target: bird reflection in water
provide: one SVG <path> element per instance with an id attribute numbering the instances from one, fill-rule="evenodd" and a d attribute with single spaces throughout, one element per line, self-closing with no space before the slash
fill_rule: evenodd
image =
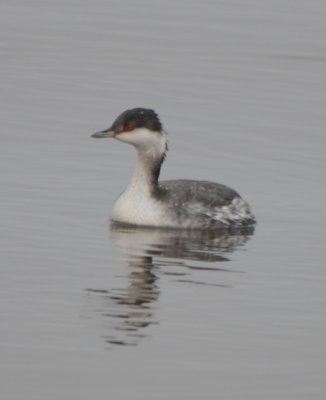
<path id="1" fill-rule="evenodd" d="M 204 281 L 202 273 L 199 280 L 194 278 L 195 271 L 214 271 L 237 272 L 225 266 L 230 254 L 244 245 L 253 233 L 253 229 L 237 232 L 228 233 L 215 231 L 179 230 L 144 228 L 122 225 L 114 223 L 110 227 L 110 236 L 115 245 L 128 257 L 128 282 L 126 288 L 113 288 L 109 290 L 97 289 L 86 289 L 89 294 L 101 296 L 104 301 L 105 311 L 101 306 L 101 315 L 110 318 L 110 333 L 105 336 L 105 341 L 110 344 L 119 345 L 136 345 L 147 335 L 145 327 L 159 323 L 155 313 L 155 308 L 160 292 L 157 282 L 158 277 L 169 276 L 179 283 L 196 284 L 220 287 L 228 287 L 228 285 L 218 282 L 213 283 L 209 273 Z"/>

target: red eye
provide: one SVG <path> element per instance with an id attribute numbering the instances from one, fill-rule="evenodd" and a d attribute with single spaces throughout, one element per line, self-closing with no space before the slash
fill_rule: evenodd
<path id="1" fill-rule="evenodd" d="M 134 130 L 134 126 L 130 123 L 126 123 L 124 127 L 124 132 L 129 132 L 133 130 Z"/>

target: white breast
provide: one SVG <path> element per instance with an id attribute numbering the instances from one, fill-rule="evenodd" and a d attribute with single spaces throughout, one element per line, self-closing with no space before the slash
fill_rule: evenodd
<path id="1" fill-rule="evenodd" d="M 112 212 L 112 220 L 120 222 L 138 225 L 164 226 L 168 226 L 169 224 L 164 216 L 164 212 L 161 204 L 146 193 L 142 193 L 141 191 L 134 192 L 127 190 L 119 197 L 114 206 Z"/>

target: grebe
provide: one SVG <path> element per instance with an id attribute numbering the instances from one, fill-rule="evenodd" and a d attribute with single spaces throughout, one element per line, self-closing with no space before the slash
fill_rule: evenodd
<path id="1" fill-rule="evenodd" d="M 167 150 L 167 136 L 157 114 L 152 109 L 138 108 L 123 111 L 116 119 L 110 128 L 93 134 L 93 138 L 114 138 L 134 146 L 138 153 L 138 161 L 130 184 L 117 200 L 112 210 L 112 220 L 116 222 L 134 225 L 159 227 L 180 228 L 196 228 L 205 229 L 209 228 L 228 229 L 252 226 L 256 222 L 249 206 L 236 191 L 221 184 L 206 181 L 184 180 L 171 180 L 158 182 L 161 166 L 165 158 Z"/>

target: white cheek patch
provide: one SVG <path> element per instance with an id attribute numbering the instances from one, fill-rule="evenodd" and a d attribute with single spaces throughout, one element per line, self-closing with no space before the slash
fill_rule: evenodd
<path id="1" fill-rule="evenodd" d="M 139 146 L 147 144 L 148 145 L 154 145 L 159 142 L 160 142 L 160 136 L 162 136 L 161 133 L 152 132 L 150 131 L 146 128 L 137 128 L 129 132 L 123 132 L 116 135 L 116 138 L 121 141 L 124 142 L 135 145 L 135 146 Z"/>
<path id="2" fill-rule="evenodd" d="M 116 137 L 118 140 L 133 145 L 142 156 L 146 159 L 161 159 L 164 155 L 167 149 L 167 137 L 165 131 L 159 132 L 154 132 L 150 131 L 146 128 L 138 128 L 132 131 L 120 133 Z"/>

